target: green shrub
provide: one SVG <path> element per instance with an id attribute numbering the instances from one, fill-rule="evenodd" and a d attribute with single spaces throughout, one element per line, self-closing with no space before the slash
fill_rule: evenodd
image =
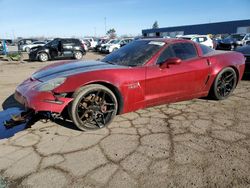
<path id="1" fill-rule="evenodd" d="M 20 61 L 21 59 L 21 53 L 15 52 L 17 53 L 10 53 L 6 56 L 9 58 L 13 61 Z"/>

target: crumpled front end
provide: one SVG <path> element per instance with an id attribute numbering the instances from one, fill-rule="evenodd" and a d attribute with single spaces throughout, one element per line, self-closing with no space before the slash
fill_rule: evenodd
<path id="1" fill-rule="evenodd" d="M 47 111 L 45 112 L 61 113 L 66 106 L 72 101 L 72 98 L 68 98 L 63 95 L 53 93 L 53 91 L 39 91 L 37 90 L 37 86 L 43 82 L 39 81 L 31 78 L 26 80 L 21 84 L 16 89 L 14 97 L 16 100 L 27 108 L 33 109 L 36 112 Z"/>

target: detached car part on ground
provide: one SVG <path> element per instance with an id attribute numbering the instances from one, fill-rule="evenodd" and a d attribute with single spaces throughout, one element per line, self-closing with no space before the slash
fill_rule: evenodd
<path id="1" fill-rule="evenodd" d="M 15 94 L 15 99 L 30 109 L 32 109 L 36 112 L 50 112 L 59 114 L 63 112 L 68 111 L 70 118 L 79 129 L 84 130 L 91 130 L 101 128 L 109 124 L 116 115 L 125 113 L 157 105 L 203 97 L 210 95 L 215 99 L 220 100 L 225 99 L 231 95 L 237 84 L 241 80 L 245 66 L 245 60 L 243 54 L 236 52 L 231 52 L 217 51 L 189 40 L 175 39 L 146 39 L 134 41 L 109 55 L 100 61 L 84 61 L 62 62 L 47 66 L 38 71 L 17 87 Z"/>
<path id="2" fill-rule="evenodd" d="M 79 39 L 65 38 L 57 38 L 43 46 L 42 46 L 31 48 L 29 55 L 29 59 L 32 60 L 39 60 L 43 62 L 53 59 L 59 59 L 72 58 L 80 60 L 86 53 L 84 45 Z"/>

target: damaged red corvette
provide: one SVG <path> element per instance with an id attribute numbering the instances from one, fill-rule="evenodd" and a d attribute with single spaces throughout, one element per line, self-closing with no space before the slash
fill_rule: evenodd
<path id="1" fill-rule="evenodd" d="M 226 98 L 231 95 L 236 86 L 241 79 L 245 68 L 245 61 L 244 56 L 236 52 L 215 51 L 207 47 L 194 42 L 180 39 L 151 39 L 136 40 L 114 52 L 99 61 L 71 61 L 57 63 L 43 68 L 35 73 L 16 88 L 15 99 L 30 109 L 32 109 L 36 112 L 50 112 L 59 114 L 67 110 L 70 118 L 77 127 L 82 130 L 90 130 L 101 128 L 107 125 L 111 122 L 115 115 L 129 112 L 157 105 L 203 97 L 210 96 L 217 100 L 221 100 Z"/>

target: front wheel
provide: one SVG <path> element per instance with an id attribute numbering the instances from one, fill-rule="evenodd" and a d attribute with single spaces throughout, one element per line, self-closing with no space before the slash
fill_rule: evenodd
<path id="1" fill-rule="evenodd" d="M 41 62 L 43 62 L 48 61 L 49 57 L 48 59 L 48 54 L 43 52 L 41 53 L 40 53 L 38 57 Z"/>
<path id="2" fill-rule="evenodd" d="M 84 54 L 80 51 L 76 51 L 74 54 L 74 58 L 78 60 L 82 59 L 83 55 Z"/>
<path id="3" fill-rule="evenodd" d="M 26 52 L 30 52 L 30 48 L 28 47 L 26 47 L 25 50 Z"/>
<path id="4" fill-rule="evenodd" d="M 230 67 L 226 67 L 228 68 L 224 68 L 217 76 L 212 86 L 210 93 L 213 98 L 217 100 L 221 100 L 225 99 L 231 95 L 235 88 L 237 83 L 237 75 L 234 69 Z"/>
<path id="5" fill-rule="evenodd" d="M 108 125 L 113 119 L 117 113 L 118 105 L 116 97 L 113 92 L 109 89 L 101 85 L 97 84 L 94 84 L 83 87 L 73 94 L 74 101 L 69 105 L 68 112 L 69 110 L 69 115 L 74 124 L 81 130 L 85 131 L 89 130 L 93 130 L 102 128 Z"/>

